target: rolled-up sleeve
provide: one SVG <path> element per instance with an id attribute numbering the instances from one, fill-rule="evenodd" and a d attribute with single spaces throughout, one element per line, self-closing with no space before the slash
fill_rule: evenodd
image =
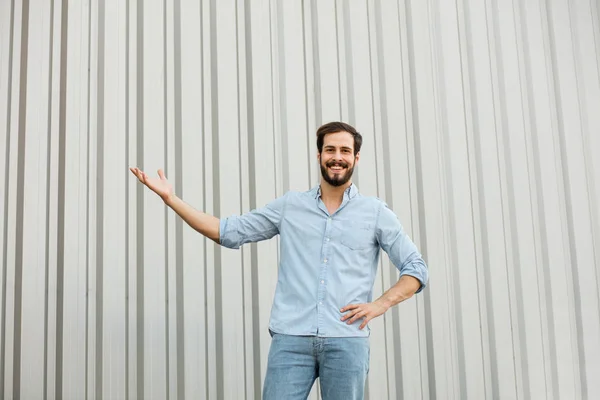
<path id="1" fill-rule="evenodd" d="M 400 277 L 404 275 L 412 276 L 419 280 L 421 285 L 417 292 L 420 292 L 426 285 L 428 281 L 428 269 L 423 259 L 416 246 L 405 232 L 397 216 L 388 207 L 384 202 L 380 209 L 377 221 L 377 234 L 379 243 L 381 247 L 388 255 L 392 262 L 400 272 Z"/>
<path id="2" fill-rule="evenodd" d="M 287 194 L 276 199 L 268 204 L 264 207 L 256 209 L 240 216 L 232 216 L 220 219 L 220 244 L 225 247 L 233 249 L 237 249 L 244 244 L 269 239 L 278 234 L 285 207 Z"/>

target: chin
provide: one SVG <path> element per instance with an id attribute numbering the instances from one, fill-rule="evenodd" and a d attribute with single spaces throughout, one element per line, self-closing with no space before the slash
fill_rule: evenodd
<path id="1" fill-rule="evenodd" d="M 349 182 L 349 177 L 347 180 L 346 176 L 338 177 L 333 177 L 329 176 L 329 184 L 335 187 L 343 186 L 345 184 Z"/>
<path id="2" fill-rule="evenodd" d="M 341 176 L 338 174 L 334 175 L 330 175 L 329 177 L 332 182 L 334 182 L 339 185 L 343 184 L 343 183 L 346 179 L 346 177 L 345 176 Z"/>

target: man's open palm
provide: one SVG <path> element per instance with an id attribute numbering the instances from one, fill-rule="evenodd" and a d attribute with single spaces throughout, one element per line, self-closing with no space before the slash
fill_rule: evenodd
<path id="1" fill-rule="evenodd" d="M 131 171 L 139 180 L 141 182 L 157 194 L 166 202 L 173 194 L 173 187 L 167 180 L 162 169 L 158 169 L 158 178 L 151 178 L 144 172 L 137 168 L 130 168 Z"/>

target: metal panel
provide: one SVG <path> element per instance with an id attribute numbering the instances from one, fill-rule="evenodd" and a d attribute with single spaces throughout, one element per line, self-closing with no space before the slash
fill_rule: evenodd
<path id="1" fill-rule="evenodd" d="M 333 0 L 77 1 L 8 0 L 0 2 L 0 383 L 0 398 L 260 399 L 270 341 L 267 326 L 277 278 L 278 239 L 245 246 L 239 251 L 221 249 L 189 228 L 131 176 L 126 167 L 136 165 L 153 174 L 162 167 L 181 197 L 198 209 L 220 217 L 249 211 L 290 190 L 306 190 L 318 182 L 314 131 L 322 123 L 340 119 L 355 125 L 365 136 L 355 180 L 363 194 L 381 197 L 393 208 L 427 260 L 432 280 L 426 291 L 372 322 L 371 368 L 366 393 L 368 399 L 600 399 L 600 165 L 600 13 L 597 2 L 560 0 L 504 1 Z M 373 292 L 378 296 L 397 280 L 397 271 L 384 254 Z M 320 398 L 317 384 L 308 398 Z"/>

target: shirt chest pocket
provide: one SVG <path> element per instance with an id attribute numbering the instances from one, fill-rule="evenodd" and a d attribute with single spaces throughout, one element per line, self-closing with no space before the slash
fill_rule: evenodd
<path id="1" fill-rule="evenodd" d="M 368 223 L 354 222 L 347 222 L 339 227 L 339 240 L 342 245 L 352 250 L 364 250 L 373 247 L 374 241 L 374 234 L 373 225 Z"/>

